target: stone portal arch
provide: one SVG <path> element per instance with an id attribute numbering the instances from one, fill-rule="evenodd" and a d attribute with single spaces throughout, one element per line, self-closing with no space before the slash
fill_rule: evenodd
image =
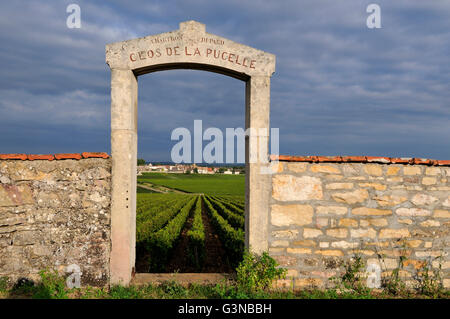
<path id="1" fill-rule="evenodd" d="M 270 78 L 275 70 L 275 55 L 267 53 L 206 32 L 205 25 L 194 21 L 180 23 L 180 30 L 106 45 L 106 61 L 111 69 L 111 139 L 112 173 L 111 236 L 110 278 L 112 284 L 121 283 L 126 285 L 130 282 L 135 262 L 135 239 L 137 140 L 137 109 L 138 91 L 137 76 L 147 73 L 172 69 L 195 69 L 219 73 L 245 81 L 246 85 L 246 128 L 269 128 L 270 96 Z M 246 140 L 246 182 L 245 244 L 257 253 L 268 249 L 268 229 L 270 186 L 270 175 L 261 174 L 261 169 L 268 165 L 265 161 L 249 163 L 249 154 L 259 154 L 256 158 L 268 158 L 267 138 L 262 139 L 252 133 Z"/>

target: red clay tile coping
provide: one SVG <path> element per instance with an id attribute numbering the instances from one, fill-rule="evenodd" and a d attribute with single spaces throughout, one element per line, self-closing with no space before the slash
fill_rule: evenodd
<path id="1" fill-rule="evenodd" d="M 450 166 L 450 160 L 437 160 L 417 158 L 394 158 L 386 157 L 364 156 L 300 156 L 278 155 L 270 155 L 270 160 L 273 161 L 277 160 L 287 162 L 304 162 L 319 163 L 323 162 L 336 163 L 344 163 L 348 162 L 361 163 L 370 163 L 393 164 L 414 164 L 434 166 Z"/>
<path id="2" fill-rule="evenodd" d="M 0 154 L 0 160 L 23 160 L 21 161 L 30 160 L 30 161 L 37 160 L 49 160 L 47 161 L 58 160 L 73 159 L 77 160 L 91 158 L 102 158 L 106 159 L 110 157 L 107 153 L 93 152 L 84 152 L 80 154 L 78 153 L 64 153 L 43 155 L 37 154 Z"/>

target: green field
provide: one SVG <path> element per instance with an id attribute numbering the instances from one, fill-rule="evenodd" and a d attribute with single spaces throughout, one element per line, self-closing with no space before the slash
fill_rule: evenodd
<path id="1" fill-rule="evenodd" d="M 221 251 L 217 264 L 234 267 L 241 261 L 244 248 L 245 175 L 210 175 L 188 174 L 146 173 L 138 177 L 138 184 L 137 195 L 136 226 L 137 272 L 164 272 L 167 266 L 174 263 L 200 272 L 205 267 L 210 267 L 212 259 L 217 258 L 207 254 L 218 254 L 220 251 L 206 251 L 208 243 Z M 204 221 L 211 229 L 206 231 Z"/>
<path id="2" fill-rule="evenodd" d="M 162 173 L 145 173 L 141 176 L 138 176 L 138 183 L 143 183 L 148 182 L 152 184 L 159 185 L 178 190 L 191 193 L 201 193 L 211 195 L 238 195 L 245 196 L 245 175 L 222 175 L 214 174 L 210 175 L 196 174 L 184 174 Z"/>

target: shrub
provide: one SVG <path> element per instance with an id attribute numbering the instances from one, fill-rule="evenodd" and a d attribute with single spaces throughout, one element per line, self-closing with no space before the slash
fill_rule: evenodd
<path id="1" fill-rule="evenodd" d="M 265 290 L 271 287 L 273 281 L 277 279 L 281 279 L 285 278 L 287 270 L 283 268 L 277 268 L 278 264 L 267 252 L 264 252 L 260 255 L 255 254 L 245 251 L 242 261 L 237 268 L 237 282 L 238 286 L 248 292 L 254 293 Z"/>
<path id="2" fill-rule="evenodd" d="M 39 272 L 41 278 L 41 282 L 36 286 L 35 285 L 34 291 L 33 298 L 42 299 L 67 299 L 68 297 L 67 293 L 66 286 L 65 278 L 59 275 L 57 271 L 55 270 L 46 269 Z"/>

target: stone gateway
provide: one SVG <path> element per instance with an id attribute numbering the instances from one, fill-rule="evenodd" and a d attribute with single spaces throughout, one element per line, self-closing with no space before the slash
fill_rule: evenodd
<path id="1" fill-rule="evenodd" d="M 106 45 L 106 61 L 111 69 L 111 129 L 112 177 L 111 228 L 112 244 L 110 266 L 112 283 L 129 284 L 133 272 L 135 261 L 136 164 L 137 158 L 137 101 L 138 93 L 137 76 L 151 72 L 175 69 L 194 69 L 220 73 L 246 82 L 246 128 L 269 128 L 270 86 L 270 78 L 275 70 L 275 55 L 267 53 L 206 32 L 205 25 L 194 21 L 180 23 L 180 29 L 172 32 Z M 267 163 L 260 162 L 250 163 L 246 158 L 246 245 L 258 253 L 268 249 L 268 228 L 270 184 L 269 176 L 259 173 Z M 258 140 L 258 136 L 250 136 L 246 140 L 246 153 L 258 154 L 263 148 L 267 153 L 268 147 L 258 148 L 258 144 L 267 143 L 267 139 Z M 258 159 L 268 158 L 268 153 L 256 155 Z"/>

